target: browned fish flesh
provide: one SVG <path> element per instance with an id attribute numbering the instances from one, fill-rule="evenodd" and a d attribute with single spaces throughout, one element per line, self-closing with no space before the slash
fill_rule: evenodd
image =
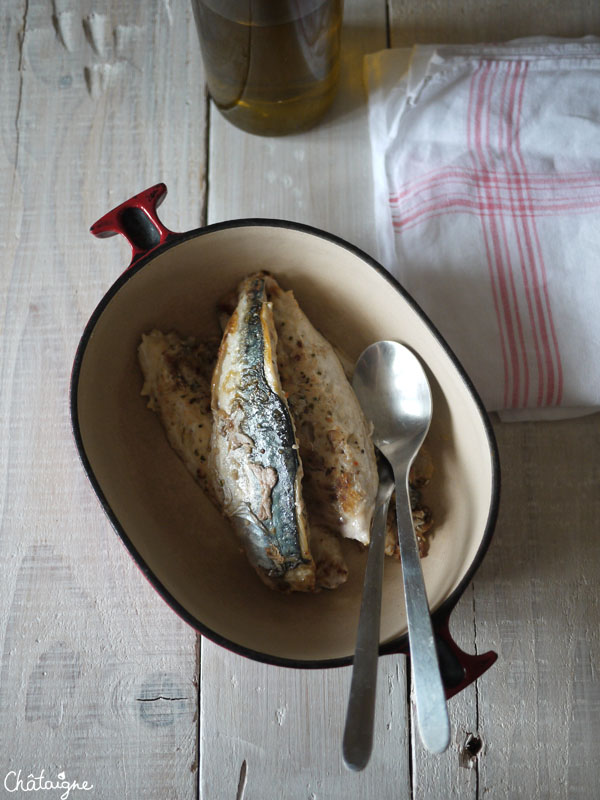
<path id="1" fill-rule="evenodd" d="M 148 406 L 158 414 L 166 433 L 169 443 L 201 486 L 209 495 L 213 496 L 213 483 L 209 476 L 209 455 L 212 424 L 211 397 L 211 380 L 217 357 L 219 342 L 217 338 L 199 342 L 192 338 L 183 339 L 175 332 L 164 333 L 155 330 L 143 335 L 138 350 L 139 361 L 144 377 L 142 394 L 148 397 Z"/>

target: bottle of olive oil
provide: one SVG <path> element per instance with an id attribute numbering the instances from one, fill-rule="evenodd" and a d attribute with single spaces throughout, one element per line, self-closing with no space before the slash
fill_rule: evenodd
<path id="1" fill-rule="evenodd" d="M 340 35 L 343 11 L 343 0 L 192 0 L 201 46 L 209 93 L 220 111 L 232 124 L 252 133 L 266 135 L 280 135 L 304 130 L 316 123 L 332 102 L 335 93 L 339 70 Z"/>

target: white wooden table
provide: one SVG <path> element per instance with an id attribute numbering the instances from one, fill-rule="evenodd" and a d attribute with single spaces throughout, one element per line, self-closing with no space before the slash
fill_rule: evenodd
<path id="1" fill-rule="evenodd" d="M 151 184 L 165 180 L 170 192 L 161 214 L 168 228 L 182 230 L 229 218 L 257 216 L 289 218 L 323 227 L 374 254 L 370 162 L 361 67 L 363 53 L 414 42 L 500 40 L 533 33 L 600 34 L 600 6 L 583 0 L 504 1 L 392 0 L 387 16 L 385 0 L 346 0 L 342 85 L 333 109 L 321 125 L 305 135 L 273 140 L 248 136 L 227 125 L 207 102 L 191 10 L 183 0 L 4 0 L 0 9 L 0 255 L 0 525 L 0 797 L 25 797 L 43 771 L 44 780 L 80 782 L 68 795 L 95 799 L 320 800 L 388 798 L 589 799 L 600 797 L 600 531 L 600 432 L 598 415 L 562 423 L 495 425 L 503 469 L 501 513 L 490 552 L 452 617 L 454 637 L 469 652 L 496 649 L 500 660 L 479 682 L 451 701 L 452 745 L 442 757 L 424 752 L 413 729 L 404 657 L 380 658 L 375 752 L 367 769 L 358 775 L 343 769 L 340 746 L 350 669 L 306 672 L 273 668 L 245 660 L 199 638 L 168 608 L 139 573 L 102 512 L 78 460 L 70 428 L 68 392 L 71 363 L 83 327 L 95 305 L 128 260 L 127 245 L 117 239 L 99 243 L 88 234 L 89 225 L 110 208 Z M 48 788 L 40 797 L 59 797 L 61 790 Z"/>

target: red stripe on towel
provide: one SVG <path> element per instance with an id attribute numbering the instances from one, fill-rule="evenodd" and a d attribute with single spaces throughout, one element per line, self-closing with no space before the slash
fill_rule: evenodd
<path id="1" fill-rule="evenodd" d="M 505 245 L 506 260 L 518 346 L 518 371 L 512 397 L 512 407 L 516 408 L 527 403 L 529 392 L 530 378 L 524 330 L 524 324 L 521 318 L 519 295 L 517 287 L 518 271 L 511 248 L 511 242 L 507 230 L 508 219 L 502 214 L 498 214 L 498 223 L 502 231 Z M 504 139 L 509 135 L 506 129 L 507 109 L 511 109 L 514 98 L 510 86 L 509 73 L 503 79 L 499 102 L 495 102 L 495 109 L 498 123 L 497 130 L 497 139 L 492 143 L 488 137 L 486 151 L 490 169 L 496 168 L 494 152 L 502 152 L 504 145 Z M 495 63 L 496 71 L 502 74 L 501 63 Z M 491 94 L 489 102 L 490 109 L 492 108 L 493 96 Z"/>
<path id="2" fill-rule="evenodd" d="M 562 397 L 563 376 L 561 359 L 547 286 L 546 266 L 537 228 L 534 218 L 521 217 L 522 223 L 531 241 L 531 264 L 535 302 L 545 362 L 547 380 L 545 390 L 538 398 L 538 407 L 544 405 L 558 405 Z M 525 199 L 528 209 L 532 207 L 529 182 L 526 165 L 520 146 L 520 120 L 522 112 L 524 91 L 529 66 L 526 61 L 523 65 L 523 73 L 516 111 L 517 119 L 513 141 L 513 149 L 522 172 Z"/>
<path id="3" fill-rule="evenodd" d="M 510 265 L 508 260 L 507 241 L 498 223 L 497 215 L 491 212 L 494 199 L 489 186 L 484 186 L 479 193 L 480 207 L 488 213 L 480 217 L 486 248 L 488 266 L 497 300 L 497 316 L 500 332 L 504 341 L 504 407 L 514 407 L 518 400 L 520 384 L 520 363 L 518 326 L 514 312 L 518 313 L 518 309 L 512 309 Z M 488 169 L 486 151 L 489 147 L 490 104 L 493 93 L 494 74 L 492 74 L 494 62 L 484 62 L 481 70 L 476 71 L 474 80 L 478 73 L 473 114 L 469 114 L 473 128 L 473 143 L 469 148 L 476 165 L 483 169 Z"/>
<path id="4" fill-rule="evenodd" d="M 481 183 L 491 183 L 501 189 L 511 189 L 515 173 L 505 170 L 496 169 L 493 171 L 483 170 L 461 166 L 435 168 L 434 169 L 403 185 L 403 189 L 390 194 L 390 204 L 395 205 L 407 198 L 417 196 L 425 190 L 439 185 L 444 186 L 454 180 L 460 185 L 471 186 Z M 528 172 L 528 182 L 531 193 L 537 192 L 536 201 L 541 199 L 545 192 L 547 202 L 561 199 L 557 197 L 562 188 L 567 190 L 566 200 L 572 196 L 572 189 L 579 189 L 583 195 L 577 197 L 573 204 L 576 210 L 581 200 L 585 201 L 588 195 L 590 202 L 598 202 L 599 196 L 600 182 L 597 175 L 584 172 L 573 171 L 560 174 L 551 174 L 536 172 Z"/>
<path id="5" fill-rule="evenodd" d="M 522 288 L 530 323 L 529 332 L 533 341 L 538 380 L 543 366 L 536 327 L 536 323 L 524 253 L 526 246 L 521 237 L 519 221 L 520 216 L 519 209 L 524 203 L 519 203 L 519 194 L 514 192 L 519 180 L 518 176 L 513 169 L 511 173 L 510 198 L 510 216 L 513 226 L 513 231 L 517 248 L 519 270 L 522 281 Z M 506 73 L 504 88 L 506 92 L 510 84 L 508 104 L 502 103 L 501 126 L 501 133 L 498 149 L 505 161 L 514 136 L 514 117 L 513 112 L 517 87 L 517 82 L 519 65 L 515 63 L 503 65 Z M 521 401 L 513 407 L 526 407 L 529 402 L 529 391 L 530 387 L 527 348 L 523 342 L 523 357 L 527 366 L 528 381 Z"/>

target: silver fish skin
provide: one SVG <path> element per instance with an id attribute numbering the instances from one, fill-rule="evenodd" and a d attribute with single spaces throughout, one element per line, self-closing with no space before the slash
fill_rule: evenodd
<path id="1" fill-rule="evenodd" d="M 309 535 L 301 489 L 302 467 L 293 421 L 282 389 L 276 362 L 277 337 L 271 307 L 266 297 L 265 276 L 258 273 L 244 281 L 240 287 L 238 304 L 227 325 L 221 344 L 212 384 L 213 429 L 211 439 L 211 455 L 216 495 L 225 514 L 231 521 L 242 542 L 249 561 L 267 586 L 285 591 L 315 591 L 315 565 L 309 549 Z"/>

